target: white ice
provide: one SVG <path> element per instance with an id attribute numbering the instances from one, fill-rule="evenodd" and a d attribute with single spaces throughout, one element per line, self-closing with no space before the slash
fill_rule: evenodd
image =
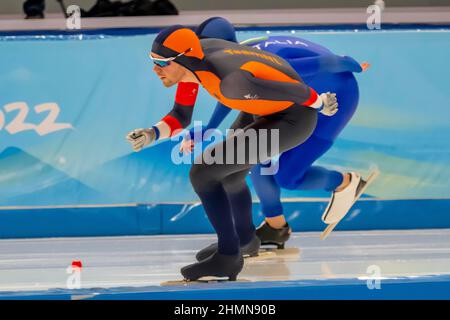
<path id="1" fill-rule="evenodd" d="M 81 260 L 83 265 L 81 276 L 81 288 L 104 288 L 160 285 L 162 281 L 181 279 L 180 268 L 195 261 L 195 253 L 215 240 L 214 235 L 171 235 L 162 236 L 62 238 L 0 240 L 0 291 L 28 291 L 61 288 L 65 289 L 68 276 L 66 270 L 73 260 Z M 247 263 L 239 277 L 257 281 L 345 278 L 363 278 L 368 276 L 367 269 L 374 264 L 381 271 L 380 278 L 414 277 L 432 275 L 450 275 L 450 229 L 427 229 L 429 230 L 334 232 L 324 241 L 319 240 L 319 232 L 294 233 L 287 247 L 300 247 L 300 256 L 280 259 L 255 260 Z"/>

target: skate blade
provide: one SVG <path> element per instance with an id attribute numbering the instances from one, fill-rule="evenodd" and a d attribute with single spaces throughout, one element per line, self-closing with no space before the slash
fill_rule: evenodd
<path id="1" fill-rule="evenodd" d="M 332 232 L 339 222 L 334 223 L 330 224 L 329 224 L 321 234 L 320 236 L 320 240 L 322 240 L 326 239 L 331 232 Z"/>
<path id="2" fill-rule="evenodd" d="M 258 256 L 250 257 L 245 258 L 244 262 L 250 262 L 259 261 L 277 258 L 287 259 L 298 258 L 300 254 L 300 249 L 298 248 L 287 248 L 283 249 L 269 248 L 261 248 Z"/>
<path id="3" fill-rule="evenodd" d="M 204 277 L 197 280 L 192 281 L 182 280 L 172 280 L 163 282 L 159 285 L 164 286 L 183 286 L 198 285 L 213 284 L 217 283 L 238 282 L 251 282 L 250 280 L 244 279 L 238 279 L 235 281 L 228 281 L 230 280 L 224 278 L 220 279 L 212 277 Z"/>
<path id="4" fill-rule="evenodd" d="M 247 256 L 244 261 L 248 261 L 248 262 L 252 261 L 263 260 L 268 258 L 275 257 L 275 253 L 271 252 L 264 251 L 260 249 L 260 250 L 257 256 Z"/>
<path id="5" fill-rule="evenodd" d="M 360 198 L 364 193 L 368 186 L 377 178 L 380 173 L 379 169 L 374 169 L 376 170 L 372 171 L 368 178 L 364 180 L 365 182 L 357 194 L 354 201 L 353 200 L 352 206 L 347 213 L 348 213 L 353 206 Z M 342 218 L 342 219 L 337 222 L 328 225 L 322 233 L 321 232 L 320 239 L 322 240 L 326 239 L 328 236 L 334 229 L 338 224 L 338 223 L 344 219 L 347 214 Z"/>

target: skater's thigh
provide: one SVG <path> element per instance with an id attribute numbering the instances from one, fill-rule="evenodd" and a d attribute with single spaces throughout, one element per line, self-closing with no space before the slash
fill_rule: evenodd
<path id="1" fill-rule="evenodd" d="M 317 111 L 309 108 L 298 106 L 294 106 L 290 108 L 297 108 L 289 112 L 279 113 L 268 116 L 260 117 L 242 129 L 238 129 L 228 136 L 225 140 L 207 148 L 202 155 L 202 159 L 197 159 L 192 169 L 196 173 L 205 171 L 211 174 L 204 174 L 205 177 L 213 177 L 219 180 L 223 180 L 229 175 L 243 171 L 248 171 L 255 165 L 266 161 L 282 152 L 290 149 L 305 141 L 311 134 L 316 124 L 317 118 Z"/>
<path id="2" fill-rule="evenodd" d="M 329 150 L 333 146 L 333 141 L 324 140 L 313 135 L 303 143 L 283 153 L 278 160 L 279 168 L 276 176 L 276 180 L 284 184 L 300 180 L 304 175 L 307 170 L 311 167 L 313 163 Z"/>
<path id="3" fill-rule="evenodd" d="M 284 111 L 268 116 L 260 117 L 253 123 L 245 128 L 246 130 L 251 129 L 261 133 L 260 136 L 262 141 L 261 145 L 267 145 L 270 149 L 271 157 L 275 156 L 293 148 L 305 142 L 312 135 L 317 123 L 317 111 L 311 108 L 295 105 Z M 260 159 L 259 163 L 266 161 L 270 159 Z M 265 137 L 262 135 L 267 135 L 267 142 L 264 141 Z"/>
<path id="4" fill-rule="evenodd" d="M 234 121 L 230 127 L 230 129 L 233 129 L 244 128 L 254 122 L 255 120 L 253 115 L 248 113 L 242 112 L 240 112 L 237 117 Z"/>

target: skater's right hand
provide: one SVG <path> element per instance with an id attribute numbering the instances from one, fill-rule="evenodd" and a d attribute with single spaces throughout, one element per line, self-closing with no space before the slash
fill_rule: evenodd
<path id="1" fill-rule="evenodd" d="M 156 133 L 154 129 L 153 128 L 141 129 L 136 129 L 132 131 L 127 134 L 126 138 L 132 145 L 133 151 L 137 152 L 141 150 L 146 146 L 152 144 L 156 139 Z"/>
<path id="2" fill-rule="evenodd" d="M 179 152 L 184 154 L 188 154 L 192 152 L 194 147 L 194 142 L 188 135 L 186 138 L 185 136 L 181 144 Z"/>
<path id="3" fill-rule="evenodd" d="M 321 111 L 320 112 L 325 115 L 328 116 L 333 116 L 338 110 L 338 104 L 336 96 L 336 95 L 337 94 L 328 92 L 326 93 L 322 93 L 320 96 L 323 102 L 323 107 Z"/>
<path id="4" fill-rule="evenodd" d="M 207 132 L 208 132 L 206 127 L 204 126 L 200 126 L 202 127 L 194 127 L 190 129 L 188 133 L 187 132 L 180 146 L 179 152 L 181 153 L 188 154 L 192 152 L 196 143 L 200 141 L 198 141 L 198 136 L 196 135 L 200 134 L 200 140 L 205 139 L 208 137 Z"/>

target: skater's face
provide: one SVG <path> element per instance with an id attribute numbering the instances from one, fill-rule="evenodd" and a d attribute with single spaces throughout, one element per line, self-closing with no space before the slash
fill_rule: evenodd
<path id="1" fill-rule="evenodd" d="M 185 75 L 187 69 L 182 66 L 174 61 L 171 61 L 164 66 L 161 66 L 157 64 L 154 65 L 153 70 L 163 83 L 165 87 L 170 87 L 177 83 L 181 81 L 181 80 Z M 152 52 L 151 55 L 154 58 L 165 58 Z"/>

